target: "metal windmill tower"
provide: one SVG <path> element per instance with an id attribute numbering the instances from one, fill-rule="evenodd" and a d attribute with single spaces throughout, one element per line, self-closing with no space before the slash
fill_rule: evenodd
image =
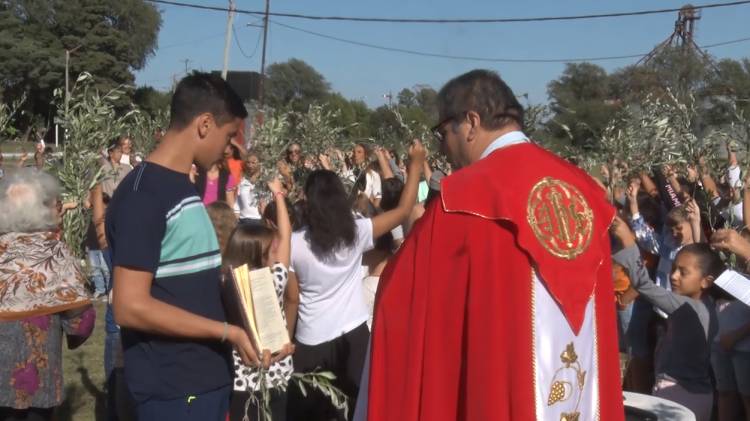
<path id="1" fill-rule="evenodd" d="M 666 39 L 655 47 L 651 52 L 639 60 L 635 65 L 646 65 L 657 55 L 662 51 L 668 48 L 680 48 L 685 54 L 692 53 L 697 53 L 705 58 L 710 60 L 709 55 L 700 48 L 696 43 L 694 38 L 696 23 L 701 17 L 700 10 L 696 9 L 691 5 L 687 4 L 680 9 L 672 34 Z"/>

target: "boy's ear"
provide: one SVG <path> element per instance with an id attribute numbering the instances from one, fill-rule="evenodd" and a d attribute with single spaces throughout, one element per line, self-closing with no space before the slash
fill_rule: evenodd
<path id="1" fill-rule="evenodd" d="M 701 285 L 702 289 L 707 289 L 714 285 L 715 277 L 711 275 L 704 277 L 701 281 Z"/>
<path id="2" fill-rule="evenodd" d="M 212 125 L 214 125 L 214 121 L 213 117 L 211 113 L 203 113 L 196 117 L 195 122 L 197 125 L 198 134 L 201 139 L 207 136 Z"/>

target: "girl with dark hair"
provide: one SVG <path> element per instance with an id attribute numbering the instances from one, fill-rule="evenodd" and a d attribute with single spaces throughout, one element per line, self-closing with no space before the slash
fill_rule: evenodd
<path id="1" fill-rule="evenodd" d="M 369 336 L 367 324 L 370 315 L 364 300 L 362 261 L 363 253 L 373 248 L 375 240 L 388 233 L 407 217 L 416 201 L 419 177 L 413 177 L 407 183 L 396 208 L 371 218 L 355 219 L 351 209 L 351 201 L 341 181 L 335 173 L 327 170 L 319 170 L 311 173 L 305 186 L 306 206 L 306 226 L 292 235 L 292 268 L 297 276 L 300 296 L 298 318 L 294 341 L 296 345 L 295 371 L 307 372 L 319 369 L 331 371 L 337 376 L 333 383 L 349 396 L 349 419 L 351 419 L 356 402 Z M 343 419 L 346 414 L 338 413 L 322 395 L 310 393 L 308 400 L 293 392 L 290 396 L 290 418 L 313 420 Z M 426 150 L 416 140 L 410 151 L 413 173 L 420 173 Z"/>
<path id="2" fill-rule="evenodd" d="M 234 208 L 236 196 L 236 188 L 238 182 L 225 167 L 223 161 L 219 161 L 211 165 L 207 171 L 199 171 L 196 177 L 195 183 L 196 189 L 203 202 L 206 206 L 216 201 L 225 201 L 230 207 Z"/>
<path id="3" fill-rule="evenodd" d="M 650 278 L 641 258 L 634 236 L 629 230 L 620 230 L 618 236 L 624 248 L 612 257 L 627 270 L 633 287 L 650 303 L 668 315 L 666 330 L 657 347 L 655 363 L 656 382 L 653 391 L 653 395 L 680 403 L 695 413 L 697 421 L 710 421 L 713 403 L 713 389 L 710 372 L 711 345 L 718 330 L 717 317 L 713 301 L 707 292 L 725 268 L 720 256 L 707 243 L 694 243 L 683 246 L 675 257 L 670 275 L 671 291 L 657 285 Z"/>
<path id="4" fill-rule="evenodd" d="M 236 227 L 228 239 L 222 263 L 225 268 L 236 267 L 247 264 L 250 270 L 266 267 L 270 267 L 273 274 L 275 287 L 280 307 L 284 309 L 285 302 L 284 298 L 288 280 L 288 270 L 290 258 L 290 241 L 292 230 L 281 181 L 277 179 L 267 184 L 273 194 L 276 206 L 277 230 L 259 224 L 253 225 L 241 224 Z M 261 412 L 255 404 L 246 405 L 252 394 L 259 394 L 263 388 L 268 388 L 271 397 L 270 402 L 271 416 L 273 420 L 286 420 L 287 394 L 280 385 L 286 385 L 291 378 L 293 370 L 291 355 L 295 347 L 289 343 L 286 348 L 272 359 L 272 363 L 262 379 L 259 367 L 245 366 L 237 352 L 233 350 L 234 368 L 234 383 L 230 403 L 230 421 L 242 421 L 246 415 L 251 420 L 257 420 L 256 416 Z M 264 350 L 264 359 L 269 357 L 268 350 Z M 256 396 L 258 401 L 263 402 L 262 396 Z"/>

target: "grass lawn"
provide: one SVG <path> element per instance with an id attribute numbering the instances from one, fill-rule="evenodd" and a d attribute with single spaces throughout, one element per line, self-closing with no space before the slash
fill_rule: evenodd
<path id="1" fill-rule="evenodd" d="M 63 368 L 66 399 L 57 411 L 57 421 L 76 421 L 80 420 L 89 421 L 99 421 L 105 419 L 105 412 L 106 392 L 104 387 L 105 379 L 103 362 L 105 335 L 105 303 L 96 301 L 95 308 L 97 313 L 95 330 L 85 343 L 75 350 L 69 350 L 63 345 Z"/>

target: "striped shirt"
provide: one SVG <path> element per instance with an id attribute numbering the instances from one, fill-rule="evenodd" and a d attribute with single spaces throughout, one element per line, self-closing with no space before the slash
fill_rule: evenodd
<path id="1" fill-rule="evenodd" d="M 112 254 L 113 265 L 152 273 L 151 295 L 156 299 L 198 315 L 219 321 L 225 320 L 221 297 L 220 270 L 221 258 L 216 235 L 205 208 L 187 174 L 179 173 L 150 162 L 143 162 L 121 182 L 107 209 L 106 223 L 107 235 Z M 125 378 L 130 390 L 138 401 L 149 399 L 172 399 L 188 395 L 197 395 L 231 384 L 229 348 L 217 342 L 190 340 L 157 336 L 131 329 L 122 328 L 122 335 L 125 363 Z M 113 282 L 122 282 L 116 276 Z"/>

